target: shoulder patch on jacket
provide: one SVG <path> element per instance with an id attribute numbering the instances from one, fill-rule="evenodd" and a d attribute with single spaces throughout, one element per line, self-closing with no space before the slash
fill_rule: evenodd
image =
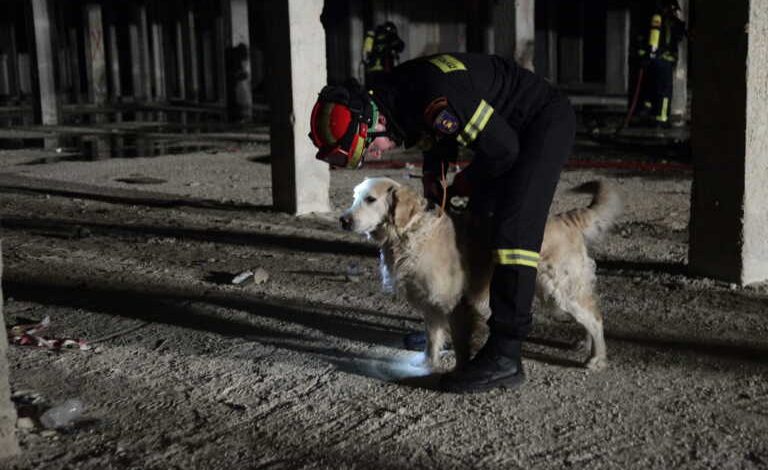
<path id="1" fill-rule="evenodd" d="M 446 97 L 439 97 L 431 102 L 424 111 L 424 119 L 427 126 L 443 134 L 452 134 L 458 132 L 459 121 L 451 111 Z"/>
<path id="2" fill-rule="evenodd" d="M 446 108 L 441 111 L 434 120 L 433 125 L 434 129 L 444 134 L 453 134 L 457 132 L 459 127 L 459 122 L 457 117 L 455 116 Z"/>

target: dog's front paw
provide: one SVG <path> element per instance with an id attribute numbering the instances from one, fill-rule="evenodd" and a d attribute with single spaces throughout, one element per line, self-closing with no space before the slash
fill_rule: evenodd
<path id="1" fill-rule="evenodd" d="M 597 356 L 592 358 L 586 363 L 586 367 L 590 370 L 595 371 L 599 371 L 604 369 L 608 367 L 608 362 L 606 357 L 601 357 Z"/>

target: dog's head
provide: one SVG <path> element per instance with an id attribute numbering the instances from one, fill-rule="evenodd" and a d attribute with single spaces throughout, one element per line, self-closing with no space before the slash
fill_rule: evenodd
<path id="1" fill-rule="evenodd" d="M 414 190 L 391 179 L 382 177 L 378 178 L 368 178 L 354 188 L 354 203 L 339 217 L 343 229 L 370 235 L 380 231 L 387 233 L 392 230 L 396 233 L 402 233 L 414 218 L 423 208 L 423 199 Z"/>

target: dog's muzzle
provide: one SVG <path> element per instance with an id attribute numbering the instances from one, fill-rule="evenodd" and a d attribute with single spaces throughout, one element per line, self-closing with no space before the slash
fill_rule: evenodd
<path id="1" fill-rule="evenodd" d="M 343 230 L 351 231 L 352 229 L 352 219 L 350 215 L 348 214 L 343 214 L 339 219 L 341 226 Z"/>

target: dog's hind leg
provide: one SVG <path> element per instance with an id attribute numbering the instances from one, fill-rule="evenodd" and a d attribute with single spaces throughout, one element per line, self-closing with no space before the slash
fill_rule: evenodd
<path id="1" fill-rule="evenodd" d="M 607 350 L 604 338 L 603 327 L 603 319 L 593 295 L 591 293 L 581 295 L 577 301 L 567 301 L 567 305 L 564 306 L 567 311 L 573 315 L 574 319 L 586 329 L 587 335 L 586 340 L 587 350 L 590 354 L 590 359 L 586 362 L 586 367 L 592 370 L 599 370 L 607 367 Z"/>

